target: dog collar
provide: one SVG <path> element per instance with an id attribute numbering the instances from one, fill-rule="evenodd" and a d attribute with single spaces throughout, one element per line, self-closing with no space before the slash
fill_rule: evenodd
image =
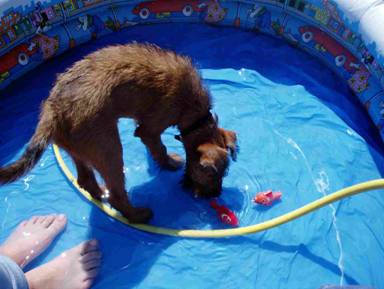
<path id="1" fill-rule="evenodd" d="M 174 136 L 175 139 L 180 141 L 187 136 L 193 132 L 198 129 L 202 126 L 210 121 L 214 120 L 213 116 L 212 116 L 211 112 L 207 111 L 209 112 L 201 118 L 194 122 L 193 124 L 186 128 L 182 130 L 180 130 L 180 134 Z"/>

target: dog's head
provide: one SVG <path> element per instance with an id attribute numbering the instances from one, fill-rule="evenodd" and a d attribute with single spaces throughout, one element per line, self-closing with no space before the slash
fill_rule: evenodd
<path id="1" fill-rule="evenodd" d="M 186 167 L 186 173 L 184 179 L 184 185 L 192 190 L 197 197 L 209 198 L 212 197 L 218 197 L 222 190 L 222 180 L 226 173 L 229 163 L 229 154 L 235 161 L 237 151 L 236 136 L 235 132 L 216 127 L 216 131 L 212 139 L 208 142 L 199 145 L 187 160 Z"/>

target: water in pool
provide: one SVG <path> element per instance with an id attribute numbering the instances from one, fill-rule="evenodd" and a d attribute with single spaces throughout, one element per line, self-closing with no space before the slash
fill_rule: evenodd
<path id="1" fill-rule="evenodd" d="M 63 71 L 75 61 L 92 51 L 113 43 L 126 43 L 133 40 L 153 42 L 192 57 L 211 92 L 215 111 L 219 116 L 221 126 L 237 131 L 240 149 L 238 161 L 232 163 L 224 184 L 224 190 L 220 201 L 237 213 L 241 226 L 258 223 L 292 210 L 346 186 L 381 177 L 384 170 L 382 144 L 367 115 L 339 78 L 310 56 L 278 40 L 250 32 L 196 25 L 165 25 L 135 27 L 103 38 L 79 47 L 39 67 L 0 94 L 0 165 L 19 158 L 36 126 L 40 102 L 47 97 L 56 74 Z M 379 192 L 364 193 L 331 205 L 295 221 L 265 232 L 249 236 L 211 240 L 180 239 L 149 234 L 134 230 L 108 217 L 90 204 L 67 182 L 57 166 L 52 148 L 49 147 L 36 167 L 25 177 L 14 183 L 0 188 L 0 242 L 4 239 L 19 222 L 30 216 L 61 212 L 67 214 L 69 221 L 67 228 L 48 251 L 34 262 L 29 268 L 42 264 L 85 239 L 96 238 L 100 241 L 103 254 L 103 266 L 94 288 L 256 288 L 313 289 L 325 284 L 363 284 L 384 288 L 384 276 L 381 269 L 384 264 L 384 222 L 380 219 L 384 206 L 384 195 Z M 134 204 L 151 206 L 155 214 L 152 224 L 176 228 L 224 228 L 207 202 L 195 199 L 179 186 L 183 172 L 167 172 L 158 169 L 139 140 L 133 137 L 133 121 L 122 118 L 119 125 L 124 151 L 126 185 Z M 250 201 L 256 193 L 269 189 L 283 191 L 282 201 L 271 208 L 259 208 Z M 173 139 L 175 129 L 168 129 L 162 138 L 169 150 L 183 154 L 181 144 Z M 69 158 L 64 158 L 73 170 Z"/>

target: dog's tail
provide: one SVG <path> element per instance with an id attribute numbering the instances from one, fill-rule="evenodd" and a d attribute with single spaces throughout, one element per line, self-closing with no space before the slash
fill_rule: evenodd
<path id="1" fill-rule="evenodd" d="M 46 104 L 43 110 L 35 132 L 22 156 L 15 162 L 4 167 L 0 167 L 0 184 L 6 184 L 14 181 L 26 174 L 29 170 L 33 168 L 39 160 L 42 154 L 50 142 L 55 126 L 52 112 L 50 110 Z"/>

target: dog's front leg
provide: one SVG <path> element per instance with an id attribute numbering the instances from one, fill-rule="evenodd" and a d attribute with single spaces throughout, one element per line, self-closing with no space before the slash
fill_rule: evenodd
<path id="1" fill-rule="evenodd" d="M 161 140 L 161 132 L 151 132 L 141 125 L 136 128 L 135 132 L 135 136 L 140 138 L 141 140 L 146 146 L 155 160 L 163 168 L 171 170 L 176 170 L 182 167 L 184 163 L 183 159 L 178 155 L 174 153 L 167 154 L 167 150 L 165 146 Z"/>

